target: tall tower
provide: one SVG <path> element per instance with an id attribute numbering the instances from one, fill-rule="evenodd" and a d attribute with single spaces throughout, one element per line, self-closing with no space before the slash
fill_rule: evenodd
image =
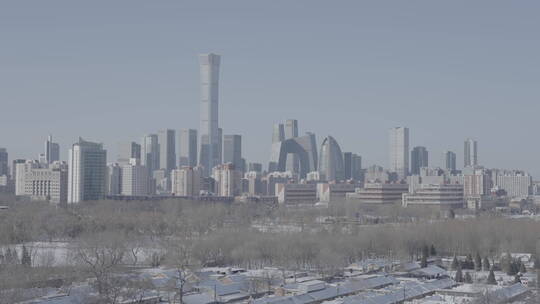
<path id="1" fill-rule="evenodd" d="M 456 169 L 456 155 L 454 152 L 450 151 L 446 151 L 443 153 L 442 160 L 442 164 L 444 168 L 451 171 L 455 171 Z"/>
<path id="2" fill-rule="evenodd" d="M 390 129 L 389 134 L 390 161 L 390 170 L 397 173 L 400 178 L 403 178 L 407 176 L 409 171 L 409 129 L 405 127 L 397 127 Z"/>
<path id="3" fill-rule="evenodd" d="M 179 169 L 183 166 L 187 166 L 194 167 L 197 165 L 197 130 L 193 129 L 181 129 L 179 137 Z"/>
<path id="4" fill-rule="evenodd" d="M 45 144 L 45 159 L 48 164 L 50 164 L 54 162 L 59 160 L 59 144 L 53 142 L 52 135 L 49 135 Z"/>
<path id="5" fill-rule="evenodd" d="M 428 167 L 429 164 L 428 159 L 428 152 L 426 148 L 422 146 L 416 146 L 418 147 L 414 147 L 411 153 L 411 174 L 414 175 L 419 175 L 420 173 L 420 168 L 424 167 Z"/>
<path id="6" fill-rule="evenodd" d="M 176 154 L 175 150 L 176 146 L 175 134 L 175 130 L 169 129 L 159 130 L 157 136 L 158 134 L 159 158 L 159 169 L 165 170 L 165 173 L 168 178 L 171 170 L 175 169 L 176 165 Z"/>
<path id="7" fill-rule="evenodd" d="M 464 146 L 464 165 L 465 167 L 474 166 L 478 165 L 477 154 L 477 141 L 469 138 L 465 141 Z"/>
<path id="8" fill-rule="evenodd" d="M 154 170 L 158 170 L 160 166 L 160 147 L 158 141 L 158 134 L 147 134 L 142 137 L 141 144 L 141 165 L 146 166 L 150 176 Z"/>
<path id="9" fill-rule="evenodd" d="M 219 145 L 218 105 L 219 97 L 219 78 L 220 56 L 212 53 L 199 55 L 200 70 L 201 92 L 200 132 L 200 151 L 199 164 L 203 166 L 203 175 L 208 176 L 214 166 L 218 165 L 220 156 Z"/>
<path id="10" fill-rule="evenodd" d="M 76 203 L 88 200 L 98 200 L 103 198 L 106 193 L 106 180 L 107 176 L 106 155 L 106 151 L 101 144 L 85 141 L 80 137 L 78 142 L 74 143 L 69 151 L 69 155 L 68 191 L 68 203 Z"/>
<path id="11" fill-rule="evenodd" d="M 298 120 L 294 119 L 289 119 L 287 120 L 286 120 L 284 132 L 285 132 L 285 139 L 288 139 L 298 137 Z M 291 154 L 287 156 L 286 169 L 288 171 L 295 172 L 299 172 L 299 160 L 296 154 Z"/>
<path id="12" fill-rule="evenodd" d="M 280 142 L 284 140 L 285 138 L 285 136 L 284 125 L 280 123 L 276 124 L 274 124 L 273 128 L 272 143 Z"/>
<path id="13" fill-rule="evenodd" d="M 241 135 L 223 135 L 223 163 L 232 163 L 235 167 L 235 169 L 241 171 L 243 170 L 242 157 L 242 148 Z"/>

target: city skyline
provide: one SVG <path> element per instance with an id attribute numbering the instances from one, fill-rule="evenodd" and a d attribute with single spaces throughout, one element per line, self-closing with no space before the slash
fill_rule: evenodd
<path id="1" fill-rule="evenodd" d="M 537 77 L 527 68 L 537 63 L 538 44 L 526 39 L 537 21 L 525 10 L 498 3 L 489 7 L 492 16 L 474 15 L 486 7 L 470 6 L 472 16 L 465 16 L 461 27 L 451 29 L 450 24 L 456 11 L 450 6 L 443 16 L 430 5 L 421 8 L 440 19 L 434 28 L 453 31 L 452 42 L 460 42 L 446 50 L 422 42 L 424 38 L 441 42 L 432 32 L 418 28 L 428 17 L 414 21 L 408 18 L 417 6 L 392 8 L 390 16 L 398 18 L 388 24 L 368 17 L 362 22 L 352 19 L 330 25 L 323 33 L 342 31 L 332 42 L 346 43 L 354 57 L 336 47 L 326 48 L 324 53 L 312 48 L 318 45 L 314 37 L 308 36 L 305 41 L 286 44 L 289 49 L 277 48 L 270 52 L 259 47 L 260 38 L 253 37 L 246 40 L 248 49 L 234 47 L 222 40 L 208 39 L 220 34 L 237 43 L 240 36 L 231 34 L 233 15 L 212 13 L 214 26 L 202 26 L 200 32 L 208 35 L 205 43 L 181 27 L 164 28 L 157 18 L 140 16 L 141 12 L 135 9 L 132 13 L 151 24 L 142 34 L 148 37 L 163 29 L 167 35 L 154 37 L 148 54 L 118 52 L 136 41 L 113 42 L 110 49 L 99 49 L 97 53 L 69 52 L 75 46 L 66 43 L 64 38 L 73 38 L 77 43 L 98 45 L 111 37 L 92 36 L 92 30 L 103 26 L 84 18 L 79 21 L 48 10 L 36 15 L 35 22 L 21 28 L 14 17 L 23 17 L 37 9 L 11 4 L 5 7 L 3 19 L 11 33 L 20 33 L 29 38 L 60 26 L 73 25 L 73 32 L 47 33 L 53 43 L 44 49 L 33 47 L 34 40 L 15 41 L 8 33 L 8 47 L 0 51 L 0 57 L 6 68 L 0 72 L 1 83 L 0 98 L 12 114 L 0 122 L 2 129 L 17 131 L 2 135 L 1 146 L 8 149 L 11 158 L 36 158 L 45 134 L 52 133 L 61 147 L 61 158 L 65 160 L 67 149 L 79 136 L 103 143 L 111 156 L 116 154 L 116 141 L 139 141 L 140 135 L 160 129 L 197 128 L 200 97 L 197 54 L 212 51 L 224 56 L 220 122 L 226 134 L 242 134 L 245 158 L 251 162 L 267 163 L 272 124 L 291 118 L 300 121 L 300 136 L 308 129 L 318 135 L 317 142 L 322 142 L 322 134 L 332 134 L 345 151 L 351 151 L 362 156 L 366 165 L 376 164 L 387 167 L 385 130 L 399 124 L 411 128 L 411 146 L 424 145 L 434 156 L 448 150 L 457 152 L 457 164 L 463 164 L 463 140 L 468 137 L 476 138 L 481 146 L 481 165 L 488 167 L 523 168 L 536 176 L 540 175 L 535 155 L 538 148 L 534 141 L 523 142 L 517 134 L 526 134 L 534 129 L 534 109 L 538 108 L 534 87 Z M 262 17 L 263 37 L 282 43 L 290 42 L 294 34 L 309 33 L 291 17 L 301 10 L 293 4 L 290 13 L 280 12 L 276 6 L 269 5 L 268 10 L 284 19 L 280 27 L 290 27 L 291 33 L 278 37 L 263 26 L 270 21 Z M 491 30 L 519 39 L 512 49 L 508 47 L 490 48 L 488 56 L 483 50 L 495 44 L 499 38 L 487 36 L 483 41 L 473 41 L 475 37 Z M 417 44 L 404 47 L 400 54 L 390 52 L 393 37 L 384 29 L 391 29 L 412 39 Z M 502 12 L 518 14 L 530 24 L 502 22 L 508 30 L 492 24 Z M 366 29 L 361 44 L 351 44 L 344 39 L 349 27 Z M 175 21 L 180 8 L 172 4 L 166 19 L 175 25 L 193 25 L 196 18 Z M 128 35 L 135 30 L 109 22 L 114 33 Z M 198 16 L 208 5 L 189 4 L 186 9 Z M 126 111 L 130 112 L 133 123 L 117 124 L 119 116 Z M 189 46 L 181 46 L 171 41 L 170 34 L 177 32 Z M 88 81 L 66 75 L 86 66 L 89 77 L 75 73 Z M 353 13 L 361 15 L 383 9 L 376 4 Z M 520 45 L 522 50 L 519 54 L 527 63 L 513 61 L 510 56 Z M 38 115 L 21 111 L 48 103 Z M 141 69 L 152 77 L 133 78 L 133 68 Z M 317 2 L 309 9 L 316 14 L 328 7 Z M 442 64 L 444 54 L 463 65 Z M 67 5 L 61 9 L 77 16 L 82 12 Z M 270 72 L 255 78 L 248 76 L 262 68 Z M 36 64 L 32 57 L 49 57 L 53 60 Z M 35 26 L 50 17 L 59 17 L 42 27 Z M 507 117 L 515 117 L 515 124 L 499 124 Z M 411 76 L 406 87 L 400 84 L 408 72 Z M 330 7 L 331 11 L 348 14 L 343 8 Z M 494 60 L 505 63 L 494 69 L 490 67 Z M 98 13 L 90 3 L 88 17 Z M 312 25 L 315 19 L 302 15 L 302 19 Z M 242 112 L 242 120 L 233 119 L 239 108 Z M 333 123 L 320 125 L 323 115 Z M 430 114 L 418 118 L 419 109 Z M 88 67 L 90 63 L 99 63 L 99 69 Z M 521 82 L 523 75 L 532 76 L 529 81 Z M 20 83 L 32 86 L 35 90 L 26 90 Z M 342 85 L 330 78 L 346 79 Z M 67 62 L 53 54 L 67 55 Z M 323 75 L 314 72 L 322 68 L 327 71 Z M 76 121 L 78 128 L 65 128 Z M 285 56 L 301 53 L 308 57 Z M 382 40 L 372 33 L 378 33 L 388 40 Z M 75 111 L 68 101 L 81 109 Z M 53 115 L 59 119 L 42 120 Z M 398 28 L 399 21 L 408 25 Z M 359 72 L 350 75 L 351 68 Z M 25 50 L 16 54 L 15 48 Z M 113 5 L 112 11 L 121 9 Z M 459 73 L 463 79 L 454 78 Z M 58 52 L 66 45 L 66 51 Z"/>

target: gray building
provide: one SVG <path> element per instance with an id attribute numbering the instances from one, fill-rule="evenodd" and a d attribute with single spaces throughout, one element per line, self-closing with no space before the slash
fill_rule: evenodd
<path id="1" fill-rule="evenodd" d="M 85 141 L 80 137 L 78 142 L 74 143 L 69 151 L 68 172 L 68 203 L 76 203 L 88 200 L 98 200 L 103 198 L 106 193 L 106 178 L 107 174 L 106 157 L 106 151 L 101 144 Z"/>
<path id="2" fill-rule="evenodd" d="M 218 55 L 210 53 L 211 54 L 203 54 L 199 55 L 201 90 L 200 134 L 199 164 L 203 167 L 203 172 L 204 176 L 209 176 L 212 168 L 220 163 L 220 142 L 218 118 L 219 100 L 219 73 L 221 57 Z"/>
<path id="3" fill-rule="evenodd" d="M 263 165 L 260 163 L 249 162 L 247 171 L 250 172 L 255 172 L 262 173 L 263 169 Z"/>
<path id="4" fill-rule="evenodd" d="M 420 168 L 427 167 L 429 166 L 428 156 L 428 152 L 426 148 L 422 146 L 416 146 L 418 147 L 414 147 L 411 153 L 411 174 L 414 175 L 419 175 L 420 173 Z"/>
<path id="5" fill-rule="evenodd" d="M 284 125 L 280 123 L 276 124 L 274 124 L 272 138 L 272 143 L 280 142 L 281 141 L 285 140 L 285 132 Z"/>
<path id="6" fill-rule="evenodd" d="M 158 135 L 154 134 L 143 135 L 141 142 L 141 164 L 145 166 L 148 170 L 151 175 L 154 170 L 158 170 L 160 167 L 160 147 L 158 141 Z"/>
<path id="7" fill-rule="evenodd" d="M 46 163 L 50 164 L 56 161 L 60 161 L 60 148 L 58 143 L 54 143 L 52 137 L 52 135 L 49 135 L 46 142 L 45 143 L 45 159 Z"/>
<path id="8" fill-rule="evenodd" d="M 333 181 L 341 181 L 345 179 L 345 171 L 344 167 L 343 154 L 336 140 L 332 136 L 328 136 L 322 142 L 320 151 L 319 156 L 318 171 L 320 175 L 320 180 Z"/>
<path id="9" fill-rule="evenodd" d="M 357 181 L 361 181 L 362 179 L 362 163 L 361 156 L 358 155 L 351 152 L 344 152 L 343 155 L 345 175 L 345 179 L 348 180 L 352 179 Z"/>
<path id="10" fill-rule="evenodd" d="M 158 133 L 159 157 L 160 164 L 159 169 L 165 170 L 166 176 L 169 176 L 171 170 L 175 169 L 176 167 L 175 139 L 175 131 L 171 129 L 167 129 L 165 130 L 159 130 Z"/>
<path id="11" fill-rule="evenodd" d="M 456 162 L 456 153 L 455 153 L 451 151 L 444 151 L 442 157 L 442 162 L 443 168 L 447 170 L 454 171 L 457 169 Z"/>
<path id="12" fill-rule="evenodd" d="M 137 142 L 121 142 L 123 143 L 118 143 L 118 149 L 117 162 L 122 165 L 127 164 L 131 161 L 129 160 L 133 158 L 140 160 L 141 158 L 141 145 L 136 143 Z"/>
<path id="13" fill-rule="evenodd" d="M 223 135 L 223 163 L 232 163 L 237 171 L 244 171 L 243 165 L 242 158 L 242 146 L 241 135 Z"/>
<path id="14" fill-rule="evenodd" d="M 475 166 L 479 165 L 478 164 L 477 145 L 477 141 L 469 138 L 464 142 L 464 167 Z"/>
<path id="15" fill-rule="evenodd" d="M 8 153 L 6 149 L 4 148 L 0 148 L 0 176 L 5 175 L 9 175 L 8 162 Z"/>
<path id="16" fill-rule="evenodd" d="M 317 147 L 316 144 L 315 134 L 311 133 L 306 133 L 306 135 L 285 140 L 281 142 L 273 143 L 272 146 L 271 156 L 269 166 L 275 166 L 274 170 L 270 171 L 278 171 L 282 172 L 287 171 L 286 165 L 287 155 L 294 154 L 298 158 L 300 166 L 299 167 L 299 174 L 301 178 L 305 178 L 308 172 L 316 171 L 318 163 Z"/>
<path id="17" fill-rule="evenodd" d="M 299 122 L 295 119 L 287 119 L 284 128 L 285 139 L 290 139 L 295 138 L 299 136 L 298 123 Z M 295 173 L 299 173 L 299 160 L 297 155 L 293 154 L 292 154 L 287 157 L 286 170 Z"/>
<path id="18" fill-rule="evenodd" d="M 25 180 L 25 195 L 29 196 L 31 199 L 47 201 L 58 204 L 63 204 L 67 203 L 68 191 L 68 165 L 64 162 L 57 161 L 48 165 L 48 168 L 32 168 L 26 173 Z"/>
<path id="19" fill-rule="evenodd" d="M 121 194 L 122 186 L 122 168 L 116 163 L 112 163 L 107 166 L 107 181 L 106 185 L 107 189 L 107 194 L 110 195 L 119 195 Z"/>
<path id="20" fill-rule="evenodd" d="M 187 166 L 194 167 L 197 165 L 197 151 L 198 147 L 197 146 L 198 142 L 197 135 L 197 130 L 193 129 L 181 129 L 179 136 L 179 168 L 183 166 Z"/>

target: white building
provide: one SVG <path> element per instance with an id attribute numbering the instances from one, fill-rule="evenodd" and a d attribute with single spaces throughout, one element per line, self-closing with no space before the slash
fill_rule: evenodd
<path id="1" fill-rule="evenodd" d="M 85 141 L 80 137 L 78 142 L 72 145 L 72 147 L 69 151 L 69 159 L 68 164 L 69 168 L 68 183 L 68 203 L 76 203 L 88 200 L 97 200 L 101 199 L 105 196 L 107 187 L 106 186 L 107 173 L 106 158 L 106 151 L 101 144 Z"/>
<path id="2" fill-rule="evenodd" d="M 58 204 L 64 204 L 67 202 L 68 178 L 68 165 L 64 162 L 55 161 L 47 168 L 30 168 L 25 175 L 25 195 L 29 196 L 31 199 L 47 201 Z"/>
<path id="3" fill-rule="evenodd" d="M 529 174 L 519 171 L 500 171 L 492 170 L 497 172 L 492 173 L 494 184 L 494 186 L 505 190 L 506 194 L 510 197 L 520 197 L 524 198 L 529 196 L 532 192 L 532 187 L 533 183 L 532 178 Z"/>
<path id="4" fill-rule="evenodd" d="M 14 175 L 15 183 L 15 195 L 20 196 L 27 195 L 26 190 L 26 177 L 28 172 L 35 168 L 39 168 L 40 166 L 39 162 L 34 160 L 15 160 L 14 163 L 14 167 L 15 177 Z"/>
<path id="5" fill-rule="evenodd" d="M 241 184 L 242 174 L 240 171 L 236 170 L 233 164 L 227 163 L 214 167 L 212 171 L 212 177 L 215 181 L 215 186 L 214 193 L 219 196 L 227 196 L 232 197 L 236 196 L 240 194 L 241 190 L 242 182 Z"/>
<path id="6" fill-rule="evenodd" d="M 201 188 L 201 181 L 202 167 L 193 167 L 185 166 L 183 167 L 172 171 L 171 177 L 172 187 L 172 194 L 176 196 L 187 196 L 191 197 L 195 196 L 199 196 Z"/>
<path id="7" fill-rule="evenodd" d="M 313 204 L 317 202 L 317 184 L 292 184 L 276 183 L 275 186 L 275 193 L 278 198 L 278 202 L 281 204 Z"/>
<path id="8" fill-rule="evenodd" d="M 389 134 L 390 163 L 390 171 L 397 173 L 399 178 L 405 178 L 409 173 L 409 129 L 405 127 L 397 127 L 390 129 Z"/>
<path id="9" fill-rule="evenodd" d="M 477 141 L 474 140 L 469 138 L 464 142 L 464 166 L 466 167 L 473 166 L 477 166 L 478 164 L 477 142 Z"/>
<path id="10" fill-rule="evenodd" d="M 146 167 L 141 165 L 137 159 L 133 158 L 129 160 L 129 164 L 122 166 L 121 175 L 121 179 L 122 185 L 121 190 L 121 194 L 127 196 L 144 196 L 149 194 L 148 187 L 149 184 L 148 179 L 148 171 Z"/>
<path id="11" fill-rule="evenodd" d="M 331 183 L 317 183 L 317 197 L 319 201 L 324 202 L 329 202 L 344 201 L 347 193 L 354 193 L 356 188 L 360 188 L 361 186 L 360 184 L 344 183 L 339 183 L 335 184 Z"/>

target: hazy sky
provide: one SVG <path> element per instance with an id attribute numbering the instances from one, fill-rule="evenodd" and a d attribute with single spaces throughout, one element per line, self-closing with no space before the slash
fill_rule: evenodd
<path id="1" fill-rule="evenodd" d="M 365 166 L 373 164 L 388 165 L 388 128 L 407 125 L 411 131 L 411 147 L 424 144 L 430 152 L 430 165 L 440 165 L 441 151 L 449 149 L 458 153 L 458 165 L 463 164 L 463 142 L 468 136 L 479 140 L 479 162 L 489 167 L 521 168 L 540 176 L 539 110 L 540 84 L 540 1 L 288 1 L 140 1 L 134 0 L 48 1 L 1 0 L 0 5 L 0 146 L 7 147 L 11 158 L 35 157 L 42 152 L 44 139 L 51 132 L 60 143 L 62 158 L 66 157 L 68 148 L 79 136 L 105 144 L 110 162 L 116 158 L 116 142 L 140 139 L 140 135 L 164 128 L 199 128 L 199 86 L 198 53 L 214 52 L 222 55 L 220 99 L 220 125 L 226 134 L 242 134 L 244 155 L 249 161 L 268 162 L 273 123 L 294 117 L 299 120 L 300 133 L 311 131 L 317 133 L 319 145 L 323 136 L 332 134 L 344 150 L 363 155 Z"/>

